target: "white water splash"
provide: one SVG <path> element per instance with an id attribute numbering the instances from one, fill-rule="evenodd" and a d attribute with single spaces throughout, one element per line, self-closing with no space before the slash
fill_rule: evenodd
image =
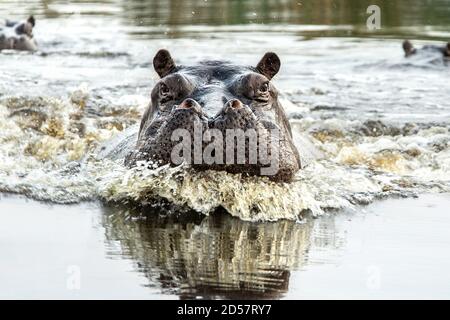
<path id="1" fill-rule="evenodd" d="M 300 150 L 307 145 L 301 141 L 308 140 L 311 148 L 322 151 L 322 159 L 309 159 L 309 165 L 298 173 L 292 184 L 274 183 L 265 178 L 249 177 L 214 171 L 196 172 L 188 168 L 164 166 L 156 169 L 148 169 L 145 164 L 129 170 L 117 162 L 96 159 L 92 154 L 100 143 L 112 137 L 118 132 L 137 122 L 144 106 L 135 103 L 144 99 L 122 99 L 135 106 L 104 104 L 89 100 L 89 95 L 84 88 L 75 91 L 71 98 L 64 100 L 49 98 L 28 99 L 11 97 L 2 100 L 0 104 L 0 191 L 20 193 L 33 198 L 61 203 L 68 203 L 97 199 L 122 203 L 152 203 L 163 199 L 181 208 L 187 208 L 208 214 L 220 207 L 225 208 L 231 215 L 250 221 L 272 221 L 280 219 L 299 219 L 302 212 L 309 211 L 318 216 L 328 209 L 352 208 L 356 205 L 369 203 L 377 198 L 392 195 L 409 195 L 422 192 L 441 192 L 450 190 L 450 137 L 447 127 L 429 126 L 409 135 L 383 135 L 376 137 L 364 135 L 359 129 L 363 125 L 359 122 L 333 119 L 323 120 L 308 118 L 293 121 L 294 136 L 299 143 Z"/>

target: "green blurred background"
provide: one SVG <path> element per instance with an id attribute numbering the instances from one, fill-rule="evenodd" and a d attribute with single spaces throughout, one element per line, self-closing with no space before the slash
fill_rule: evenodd
<path id="1" fill-rule="evenodd" d="M 97 15 L 105 17 L 110 16 L 119 17 L 125 26 L 157 27 L 170 26 L 173 30 L 183 26 L 263 25 L 267 26 L 310 25 L 317 26 L 341 26 L 341 28 L 302 30 L 314 36 L 354 36 L 387 37 L 412 36 L 416 38 L 446 40 L 450 30 L 450 0 L 312 0 L 308 1 L 288 0 L 99 0 L 95 1 L 79 0 L 72 1 L 56 0 L 29 0 L 25 5 L 19 0 L 0 0 L 0 16 L 11 15 L 13 7 L 14 14 L 21 15 L 32 13 L 43 18 L 54 18 L 76 14 L 93 16 Z M 366 28 L 366 21 L 369 15 L 366 11 L 369 5 L 378 5 L 381 10 L 381 30 L 371 31 Z M 154 34 L 155 30 L 150 31 L 143 28 L 131 32 L 137 35 Z M 176 32 L 168 35 L 177 36 Z"/>

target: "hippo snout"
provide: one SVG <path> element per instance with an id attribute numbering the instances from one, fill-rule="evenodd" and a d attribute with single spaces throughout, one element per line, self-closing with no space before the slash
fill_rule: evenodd
<path id="1" fill-rule="evenodd" d="M 233 99 L 229 101 L 228 101 L 225 107 L 228 108 L 236 109 L 240 109 L 244 107 L 243 103 L 239 100 L 237 99 Z"/>
<path id="2" fill-rule="evenodd" d="M 198 102 L 193 99 L 189 98 L 188 98 L 184 100 L 183 101 L 180 105 L 176 106 L 176 109 L 193 109 L 199 112 L 201 112 L 201 107 Z"/>

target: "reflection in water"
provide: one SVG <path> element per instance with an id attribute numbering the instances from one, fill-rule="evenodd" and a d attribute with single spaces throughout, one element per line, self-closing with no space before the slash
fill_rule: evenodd
<path id="1" fill-rule="evenodd" d="M 281 221 L 274 223 L 248 223 L 232 217 L 222 212 L 218 212 L 208 217 L 192 215 L 188 218 L 184 214 L 180 218 L 160 216 L 155 212 L 144 212 L 145 217 L 136 218 L 136 213 L 130 213 L 127 209 L 105 208 L 104 222 L 107 242 L 111 256 L 119 255 L 129 257 L 135 261 L 138 271 L 143 272 L 151 284 L 159 283 L 164 292 L 176 294 L 183 298 L 278 298 L 288 291 L 290 271 L 305 265 L 311 241 L 311 232 L 314 220 L 301 224 L 290 221 Z"/>

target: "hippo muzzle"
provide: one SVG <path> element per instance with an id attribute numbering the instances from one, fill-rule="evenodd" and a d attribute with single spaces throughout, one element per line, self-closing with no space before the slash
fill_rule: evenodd
<path id="1" fill-rule="evenodd" d="M 275 181 L 290 182 L 300 167 L 299 154 L 292 141 L 291 130 L 283 109 L 278 100 L 278 92 L 270 81 L 280 68 L 280 59 L 273 53 L 267 53 L 256 67 L 243 67 L 220 61 L 206 61 L 194 66 L 176 66 L 167 50 L 160 50 L 154 58 L 153 64 L 161 79 L 152 90 L 151 102 L 142 119 L 136 146 L 125 158 L 125 164 L 130 167 L 137 165 L 141 161 L 150 161 L 157 165 L 169 163 L 175 165 L 186 163 L 198 170 L 219 170 L 247 175 L 266 176 Z"/>

